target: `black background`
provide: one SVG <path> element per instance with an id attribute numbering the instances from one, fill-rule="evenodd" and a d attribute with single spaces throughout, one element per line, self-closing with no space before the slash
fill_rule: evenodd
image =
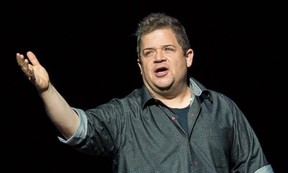
<path id="1" fill-rule="evenodd" d="M 16 52 L 25 53 L 29 50 L 33 51 L 49 73 L 51 80 L 59 91 L 72 106 L 80 107 L 84 109 L 94 107 L 114 97 L 123 97 L 136 87 L 141 86 L 141 78 L 136 61 L 136 40 L 133 35 L 140 19 L 150 12 L 164 12 L 178 18 L 185 26 L 195 53 L 194 60 L 190 73 L 207 87 L 222 92 L 234 100 L 244 112 L 259 138 L 268 160 L 272 165 L 276 173 L 288 172 L 287 146 L 286 103 L 286 69 L 287 49 L 286 28 L 287 20 L 284 5 L 277 2 L 224 2 L 191 1 L 185 2 L 178 1 L 170 2 L 166 1 L 108 2 L 91 2 L 87 3 L 82 1 L 57 3 L 42 1 L 38 3 L 16 2 L 1 4 L 1 70 L 1 88 L 2 93 L 1 114 L 1 138 L 0 142 L 1 154 L 1 172 L 80 172 L 111 172 L 111 164 L 108 159 L 81 154 L 58 141 L 57 132 L 45 114 L 41 101 L 32 85 L 26 79 L 17 65 L 15 58 Z"/>

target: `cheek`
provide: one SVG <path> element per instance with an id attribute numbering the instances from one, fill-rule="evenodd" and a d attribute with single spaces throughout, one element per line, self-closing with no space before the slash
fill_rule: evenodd
<path id="1" fill-rule="evenodd" d="M 178 63 L 181 69 L 182 68 L 189 66 L 189 61 L 188 63 L 187 59 L 183 59 L 183 61 L 179 62 Z"/>
<path id="2" fill-rule="evenodd" d="M 148 63 L 150 62 L 144 61 L 140 62 L 142 63 L 138 63 L 140 69 L 142 74 L 144 73 L 148 74 L 146 73 L 149 73 L 150 69 L 151 71 L 152 65 Z"/>
<path id="3" fill-rule="evenodd" d="M 142 74 L 146 74 L 146 75 L 150 73 L 149 67 L 147 66 L 142 66 L 141 70 Z"/>

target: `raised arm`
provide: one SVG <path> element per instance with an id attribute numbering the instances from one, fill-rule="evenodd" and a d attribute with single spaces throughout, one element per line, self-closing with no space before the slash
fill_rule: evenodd
<path id="1" fill-rule="evenodd" d="M 49 76 L 46 70 L 39 62 L 37 58 L 33 52 L 29 51 L 26 53 L 27 59 L 23 54 L 17 53 L 16 58 L 18 64 L 21 68 L 28 80 L 32 82 L 36 88 L 44 104 L 45 109 L 48 116 L 53 123 L 63 136 L 67 139 L 73 135 L 77 128 L 79 123 L 79 120 L 77 115 L 66 101 L 51 83 L 49 79 Z"/>

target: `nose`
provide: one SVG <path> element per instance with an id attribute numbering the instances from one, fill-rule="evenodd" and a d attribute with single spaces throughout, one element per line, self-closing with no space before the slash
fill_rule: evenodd
<path id="1" fill-rule="evenodd" d="M 158 50 L 157 52 L 156 50 L 155 62 L 162 62 L 166 60 L 164 53 L 160 50 Z"/>

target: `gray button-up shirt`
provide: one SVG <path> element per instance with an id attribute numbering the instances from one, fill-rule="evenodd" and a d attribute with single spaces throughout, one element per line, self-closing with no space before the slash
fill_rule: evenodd
<path id="1" fill-rule="evenodd" d="M 109 102 L 92 109 L 84 110 L 77 108 L 73 108 L 81 118 L 79 127 L 75 134 L 68 140 L 59 137 L 60 141 L 74 147 L 78 150 L 92 154 L 113 157 L 113 171 L 119 173 L 230 173 L 234 172 L 245 173 L 273 173 L 272 167 L 268 163 L 262 150 L 259 142 L 253 130 L 245 117 L 241 111 L 233 101 L 224 95 L 215 91 L 207 89 L 193 78 L 190 78 L 190 86 L 193 92 L 189 111 L 187 116 L 188 128 L 188 134 L 177 121 L 177 116 L 166 106 L 160 101 L 153 98 L 145 86 L 139 89 L 136 89 L 124 98 L 117 98 L 113 99 Z"/>

